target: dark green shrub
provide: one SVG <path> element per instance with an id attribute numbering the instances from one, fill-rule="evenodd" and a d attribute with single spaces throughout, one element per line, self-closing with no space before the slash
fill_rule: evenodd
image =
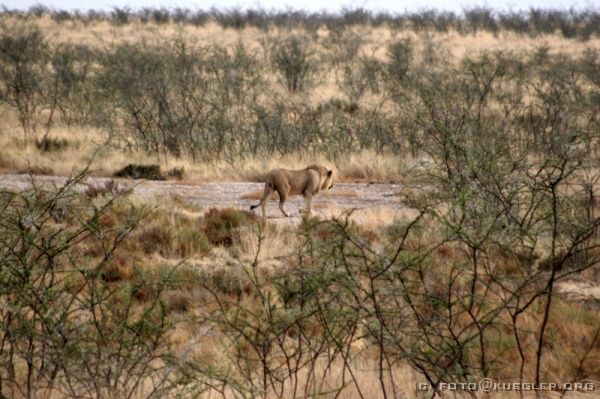
<path id="1" fill-rule="evenodd" d="M 186 8 L 177 7 L 173 10 L 172 15 L 171 17 L 174 23 L 189 23 L 191 12 L 190 10 Z"/>
<path id="2" fill-rule="evenodd" d="M 162 180 L 165 180 L 161 173 L 160 166 L 155 164 L 151 165 L 128 164 L 128 165 L 114 173 L 113 176 L 118 177 L 126 177 L 134 179 Z"/>
<path id="3" fill-rule="evenodd" d="M 489 8 L 483 7 L 476 7 L 464 11 L 466 21 L 473 32 L 475 33 L 480 30 L 496 33 L 498 29 L 496 19 L 493 14 L 493 10 Z"/>
<path id="4" fill-rule="evenodd" d="M 57 11 L 52 13 L 52 19 L 58 23 L 60 23 L 59 24 L 64 22 L 73 20 L 73 16 L 69 11 L 61 10 L 62 11 Z"/>
<path id="5" fill-rule="evenodd" d="M 57 108 L 60 113 L 61 121 L 70 126 L 78 126 L 95 125 L 102 120 L 97 116 L 103 112 L 97 101 L 95 89 L 91 76 L 96 55 L 93 49 L 83 45 L 62 44 L 55 49 L 51 58 L 52 65 L 56 75 L 58 91 L 57 98 Z"/>
<path id="6" fill-rule="evenodd" d="M 31 6 L 27 12 L 39 18 L 50 13 L 50 9 L 44 5 L 38 4 L 37 5 Z"/>
<path id="7" fill-rule="evenodd" d="M 159 8 L 161 9 L 154 9 L 152 12 L 152 18 L 155 23 L 160 24 L 164 24 L 169 22 L 170 20 L 170 11 L 164 8 Z"/>
<path id="8" fill-rule="evenodd" d="M 521 13 L 519 13 L 512 11 L 505 13 L 500 13 L 498 17 L 499 23 L 503 29 L 521 34 L 526 34 L 529 30 L 529 22 L 527 16 Z"/>

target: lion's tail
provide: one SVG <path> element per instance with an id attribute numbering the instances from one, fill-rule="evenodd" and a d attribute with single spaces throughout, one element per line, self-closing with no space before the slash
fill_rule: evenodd
<path id="1" fill-rule="evenodd" d="M 256 208 L 265 202 L 268 198 L 274 188 L 275 188 L 273 180 L 273 175 L 269 174 L 266 179 L 265 184 L 263 195 L 259 203 L 255 205 L 250 205 L 250 210 L 252 210 Z"/>

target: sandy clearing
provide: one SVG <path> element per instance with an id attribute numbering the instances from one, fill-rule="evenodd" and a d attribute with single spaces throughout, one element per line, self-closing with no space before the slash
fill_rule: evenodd
<path id="1" fill-rule="evenodd" d="M 205 208 L 215 207 L 220 208 L 230 207 L 245 210 L 259 201 L 248 197 L 263 190 L 265 184 L 250 182 L 225 182 L 195 183 L 172 181 L 158 181 L 119 179 L 89 177 L 75 188 L 84 192 L 89 186 L 102 186 L 111 180 L 117 182 L 120 188 L 133 190 L 131 195 L 143 200 L 152 201 L 157 198 L 176 196 L 193 205 Z M 313 200 L 313 214 L 324 216 L 338 215 L 355 208 L 359 212 L 369 212 L 374 215 L 378 222 L 385 222 L 398 216 L 411 214 L 411 210 L 402 203 L 400 193 L 405 186 L 397 184 L 336 183 L 331 191 L 317 196 Z M 25 174 L 0 174 L 0 190 L 25 190 L 31 188 L 33 179 L 35 184 L 40 184 L 47 187 L 59 187 L 67 182 L 67 177 L 55 176 L 32 176 Z M 286 209 L 292 216 L 290 221 L 295 222 L 300 221 L 299 214 L 305 205 L 301 196 L 293 196 L 286 203 Z M 277 199 L 268 204 L 268 219 L 276 221 L 286 221 L 277 206 Z"/>

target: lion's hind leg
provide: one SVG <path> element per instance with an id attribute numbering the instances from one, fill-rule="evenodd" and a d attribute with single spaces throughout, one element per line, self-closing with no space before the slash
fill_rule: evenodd
<path id="1" fill-rule="evenodd" d="M 279 202 L 279 208 L 285 217 L 289 217 L 284 208 L 284 205 L 287 199 L 289 192 L 290 188 L 289 184 L 285 184 L 280 187 L 277 187 L 277 193 L 278 191 L 280 201 Z"/>
<path id="2" fill-rule="evenodd" d="M 271 195 L 274 191 L 273 187 L 269 184 L 267 183 L 265 186 L 264 192 L 259 204 L 255 205 L 253 205 L 249 208 L 252 210 L 256 208 L 260 205 L 261 207 L 263 219 L 266 219 L 266 206 L 267 202 Z"/>

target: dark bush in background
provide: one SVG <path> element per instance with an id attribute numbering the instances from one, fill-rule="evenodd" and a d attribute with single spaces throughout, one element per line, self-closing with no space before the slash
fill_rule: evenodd
<path id="1" fill-rule="evenodd" d="M 15 109 L 24 134 L 25 139 L 38 139 L 38 129 L 40 124 L 44 125 L 46 133 L 48 133 L 52 122 L 52 117 L 56 104 L 55 76 L 49 76 L 47 68 L 52 56 L 49 45 L 41 30 L 36 26 L 20 21 L 14 24 L 0 24 L 0 80 L 2 84 L 0 91 L 0 100 Z M 45 110 L 49 111 L 50 116 L 44 119 L 40 114 Z"/>
<path id="2" fill-rule="evenodd" d="M 86 24 L 95 21 L 109 21 L 118 26 L 133 22 L 164 24 L 171 21 L 182 24 L 201 26 L 210 21 L 214 21 L 224 28 L 241 29 L 245 27 L 255 27 L 266 31 L 273 27 L 286 28 L 305 28 L 313 30 L 321 26 L 331 29 L 343 29 L 361 25 L 381 26 L 386 24 L 394 29 L 412 29 L 416 31 L 433 30 L 441 32 L 452 30 L 465 34 L 481 31 L 496 33 L 500 27 L 510 32 L 533 35 L 559 33 L 568 38 L 575 37 L 586 40 L 600 32 L 599 24 L 600 12 L 594 8 L 561 10 L 532 8 L 520 11 L 503 11 L 482 7 L 466 9 L 459 13 L 425 9 L 415 12 L 394 13 L 384 12 L 375 12 L 362 8 L 344 9 L 337 13 L 297 11 L 268 11 L 261 9 L 193 10 L 176 7 L 171 9 L 146 7 L 137 10 L 126 7 L 115 7 L 110 11 L 89 10 L 86 14 L 75 11 L 52 9 L 40 5 L 31 7 L 28 11 L 12 10 L 4 7 L 2 14 L 25 19 L 30 16 L 39 17 L 50 15 L 56 22 L 73 21 L 80 21 Z"/>
<path id="3" fill-rule="evenodd" d="M 276 71 L 280 74 L 287 90 L 291 93 L 302 91 L 307 84 L 315 67 L 309 49 L 310 41 L 307 37 L 299 36 L 291 36 L 288 38 L 284 39 L 274 47 L 272 57 L 272 62 Z"/>

